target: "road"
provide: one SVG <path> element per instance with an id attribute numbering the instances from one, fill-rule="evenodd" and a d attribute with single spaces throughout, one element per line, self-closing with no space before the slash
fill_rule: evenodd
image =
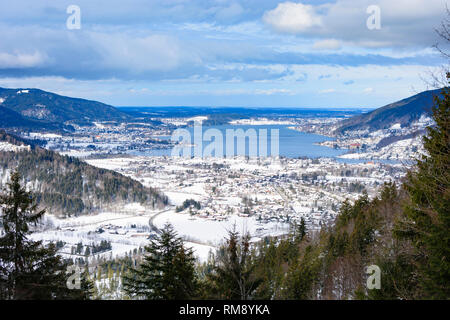
<path id="1" fill-rule="evenodd" d="M 149 221 L 149 225 L 152 231 L 154 231 L 156 233 L 161 234 L 161 230 L 156 227 L 153 222 L 156 217 L 165 212 L 167 212 L 173 209 L 174 208 L 170 208 L 163 210 L 156 213 L 150 217 Z"/>

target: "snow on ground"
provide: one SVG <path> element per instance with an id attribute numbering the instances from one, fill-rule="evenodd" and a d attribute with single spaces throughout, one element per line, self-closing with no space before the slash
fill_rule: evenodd
<path id="1" fill-rule="evenodd" d="M 199 259 L 200 262 L 207 262 L 210 254 L 210 252 L 215 253 L 216 249 L 215 247 L 196 243 L 192 242 L 186 242 L 184 243 L 186 248 L 192 248 L 195 256 Z"/>
<path id="2" fill-rule="evenodd" d="M 195 116 L 197 117 L 193 117 L 186 119 L 186 122 L 194 121 L 195 122 L 201 122 L 208 119 L 208 117 L 206 116 Z"/>
<path id="3" fill-rule="evenodd" d="M 256 126 L 265 125 L 292 125 L 296 123 L 294 121 L 282 120 L 270 120 L 266 118 L 259 118 L 257 119 L 243 119 L 233 120 L 228 123 L 231 125 L 252 125 Z"/>
<path id="4" fill-rule="evenodd" d="M 204 188 L 205 188 L 205 183 L 197 183 L 190 186 L 186 187 L 181 190 L 189 194 L 196 195 L 206 196 L 207 194 Z"/>
<path id="5" fill-rule="evenodd" d="M 128 213 L 123 212 L 119 213 L 115 212 L 104 212 L 94 215 L 86 215 L 75 217 L 71 217 L 63 219 L 60 219 L 52 215 L 48 215 L 44 216 L 44 219 L 55 228 L 65 228 L 83 226 L 93 225 L 110 222 L 116 220 L 118 221 L 118 225 L 126 225 L 126 223 L 133 223 L 141 219 L 146 219 L 148 225 L 148 215 L 136 215 L 137 212 L 134 212 L 130 210 Z M 131 208 L 135 206 L 141 206 L 135 203 L 127 205 L 128 208 Z M 153 212 L 148 212 L 155 214 L 154 210 Z"/>
<path id="6" fill-rule="evenodd" d="M 30 146 L 19 146 L 12 144 L 11 143 L 2 141 L 1 143 L 0 141 L 0 152 L 17 152 L 26 150 L 28 151 L 30 150 Z"/>
<path id="7" fill-rule="evenodd" d="M 151 233 L 149 223 L 150 218 L 158 212 L 154 211 L 141 211 L 146 209 L 140 205 L 136 203 L 127 205 L 123 210 L 140 214 L 104 212 L 96 215 L 73 217 L 62 219 L 57 218 L 51 215 L 44 216 L 44 223 L 47 227 L 43 230 L 39 230 L 31 234 L 30 238 L 34 240 L 41 240 L 45 243 L 62 241 L 67 244 L 58 252 L 65 257 L 78 257 L 71 254 L 71 248 L 81 241 L 84 245 L 97 244 L 104 240 L 110 241 L 112 246 L 112 250 L 94 255 L 109 258 L 121 257 L 136 248 L 143 247 L 149 244 L 148 236 Z M 197 240 L 197 235 L 199 230 L 195 226 L 191 226 L 190 232 L 178 233 L 188 240 L 184 243 L 188 248 L 193 248 L 195 256 L 202 262 L 207 261 L 210 250 L 214 252 L 216 248 L 205 241 L 201 242 Z M 99 228 L 104 230 L 99 234 Z M 199 227 L 203 224 L 199 223 Z"/>
<path id="8" fill-rule="evenodd" d="M 407 139 L 397 141 L 386 146 L 377 151 L 373 152 L 359 153 L 350 153 L 338 156 L 338 158 L 347 159 L 380 159 L 403 160 L 408 160 L 423 153 L 422 137 L 418 136 L 418 137 Z"/>
<path id="9" fill-rule="evenodd" d="M 113 158 L 111 159 L 102 159 L 86 160 L 87 163 L 96 167 L 111 170 L 116 170 L 116 171 L 122 168 L 129 166 L 130 162 L 135 161 L 140 158 Z"/>
<path id="10" fill-rule="evenodd" d="M 157 212 L 153 211 L 147 211 L 136 214 L 136 209 L 142 210 L 139 204 L 130 204 L 124 208 L 124 212 L 120 213 L 109 212 L 105 212 L 95 215 L 72 217 L 64 219 L 60 219 L 51 215 L 44 216 L 43 224 L 46 228 L 32 233 L 30 237 L 35 240 L 42 240 L 46 243 L 50 241 L 63 241 L 67 245 L 59 252 L 64 256 L 70 256 L 71 248 L 81 241 L 84 245 L 97 244 L 104 240 L 110 241 L 113 249 L 99 255 L 111 257 L 121 256 L 133 249 L 146 245 L 150 242 L 147 238 L 150 233 L 149 218 Z M 102 231 L 98 232 L 101 227 Z"/>
<path id="11" fill-rule="evenodd" d="M 181 205 L 185 200 L 189 199 L 193 199 L 197 201 L 201 200 L 203 197 L 197 194 L 195 194 L 184 192 L 179 192 L 165 191 L 164 194 L 168 196 L 170 204 L 177 206 Z"/>
<path id="12" fill-rule="evenodd" d="M 225 221 L 217 221 L 206 218 L 195 217 L 188 214 L 176 213 L 173 211 L 168 211 L 158 215 L 154 220 L 154 225 L 161 229 L 165 223 L 170 222 L 178 233 L 189 241 L 199 242 L 203 244 L 209 244 L 215 246 L 219 245 L 227 236 L 229 230 L 232 230 L 235 224 L 237 231 L 241 233 L 248 232 L 253 236 L 262 237 L 269 234 L 273 236 L 284 234 L 288 228 L 287 224 L 272 222 L 264 224 L 259 223 L 254 217 L 243 217 L 235 215 L 230 217 Z"/>
<path id="13" fill-rule="evenodd" d="M 68 151 L 63 151 L 58 153 L 64 156 L 67 156 L 80 158 L 84 158 L 89 156 L 94 153 L 89 151 L 83 151 L 72 150 Z"/>

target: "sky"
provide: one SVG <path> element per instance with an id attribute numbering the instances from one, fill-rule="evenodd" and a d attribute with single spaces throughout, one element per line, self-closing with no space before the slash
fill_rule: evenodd
<path id="1" fill-rule="evenodd" d="M 445 62 L 432 46 L 440 41 L 435 31 L 445 17 L 446 7 L 450 2 L 445 0 L 323 0 L 283 1 L 261 0 L 69 0 L 17 0 L 0 2 L 0 87 L 15 88 L 38 88 L 64 95 L 96 100 L 116 106 L 210 106 L 376 108 L 427 89 L 425 79 Z"/>

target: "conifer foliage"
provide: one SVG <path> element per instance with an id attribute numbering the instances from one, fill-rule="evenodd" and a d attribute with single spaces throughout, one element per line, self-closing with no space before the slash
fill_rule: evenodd
<path id="1" fill-rule="evenodd" d="M 216 298 L 235 300 L 246 300 L 251 299 L 255 291 L 261 282 L 261 278 L 257 276 L 255 271 L 257 267 L 251 247 L 250 238 L 249 234 L 240 235 L 235 229 L 228 231 L 228 237 L 217 253 L 212 272 L 207 276 L 210 283 L 210 292 Z"/>
<path id="2" fill-rule="evenodd" d="M 409 239 L 416 249 L 414 258 L 418 276 L 418 281 L 423 297 L 446 299 L 450 296 L 450 91 L 448 87 L 442 89 L 442 98 L 436 97 L 436 104 L 433 110 L 433 115 L 436 125 L 428 128 L 428 133 L 424 138 L 424 146 L 426 153 L 417 162 L 417 170 L 410 172 L 405 186 L 410 196 L 410 200 L 405 210 L 405 217 L 399 223 L 396 230 L 396 235 L 401 239 Z M 450 81 L 450 72 L 446 77 Z"/>
<path id="3" fill-rule="evenodd" d="M 0 238 L 0 299 L 74 299 L 87 298 L 88 293 L 77 289 L 69 290 L 66 284 L 67 276 L 65 272 L 67 266 L 56 253 L 56 248 L 54 244 L 44 246 L 41 241 L 33 241 L 28 237 L 31 232 L 30 225 L 35 224 L 41 219 L 45 211 L 38 211 L 31 196 L 20 183 L 20 174 L 14 171 L 11 175 L 11 181 L 7 184 L 8 190 L 0 196 L 0 220 L 4 234 Z"/>
<path id="4" fill-rule="evenodd" d="M 159 235 L 145 248 L 147 254 L 140 265 L 136 269 L 132 269 L 128 275 L 124 277 L 124 290 L 130 297 L 140 299 L 158 300 L 165 299 L 191 299 L 196 297 L 197 293 L 197 277 L 195 271 L 195 258 L 192 250 L 184 247 L 182 239 L 178 237 L 171 224 L 166 224 Z"/>

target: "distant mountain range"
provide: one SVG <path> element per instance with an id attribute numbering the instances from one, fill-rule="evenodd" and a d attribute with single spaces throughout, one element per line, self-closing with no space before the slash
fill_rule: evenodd
<path id="1" fill-rule="evenodd" d="M 16 128 L 24 130 L 50 130 L 54 131 L 73 130 L 72 124 L 90 124 L 94 121 L 112 121 L 125 122 L 139 119 L 139 121 L 151 121 L 147 119 L 148 115 L 132 108 L 122 110 L 100 102 L 63 96 L 38 89 L 10 89 L 0 88 L 0 128 Z M 418 119 L 423 115 L 431 115 L 434 97 L 438 95 L 441 90 L 433 90 L 423 92 L 367 113 L 362 114 L 343 120 L 334 134 L 339 134 L 355 130 L 367 130 L 372 131 L 389 128 L 395 124 L 399 124 L 403 127 Z M 218 110 L 212 109 L 204 109 L 203 114 L 210 112 L 211 124 L 218 124 L 228 120 L 227 114 L 214 114 Z M 158 114 L 156 109 L 151 112 Z M 240 117 L 246 117 L 239 112 Z M 182 108 L 178 108 L 182 111 L 187 112 Z M 228 113 L 234 110 L 227 110 Z"/>
<path id="2" fill-rule="evenodd" d="M 47 129 L 63 129 L 70 130 L 70 124 L 73 123 L 85 124 L 94 121 L 124 121 L 132 119 L 131 116 L 109 105 L 100 102 L 63 96 L 38 89 L 10 89 L 0 88 L 0 127 L 7 128 L 27 128 L 34 129 L 38 128 Z"/>
<path id="3" fill-rule="evenodd" d="M 373 111 L 359 115 L 343 120 L 335 133 L 340 134 L 350 131 L 359 130 L 365 130 L 374 131 L 382 129 L 387 129 L 391 127 L 395 124 L 399 124 L 404 127 L 419 119 L 423 115 L 431 116 L 432 108 L 434 104 L 434 98 L 439 95 L 440 95 L 441 89 L 425 91 L 405 99 L 393 103 L 377 109 Z"/>

